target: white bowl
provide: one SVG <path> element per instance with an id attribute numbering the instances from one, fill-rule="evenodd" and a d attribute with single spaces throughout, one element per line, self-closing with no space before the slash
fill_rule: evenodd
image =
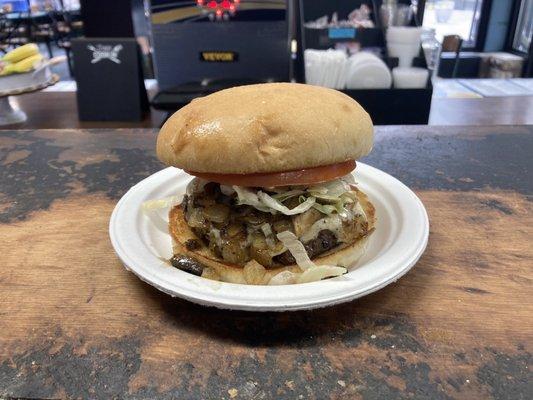
<path id="1" fill-rule="evenodd" d="M 405 56 L 414 57 L 418 55 L 421 47 L 417 44 L 393 43 L 388 43 L 387 48 L 389 55 L 393 57 L 398 57 Z"/>
<path id="2" fill-rule="evenodd" d="M 429 75 L 429 70 L 422 68 L 417 68 L 413 67 L 407 68 L 397 67 L 392 70 L 393 79 L 395 88 L 425 88 L 426 86 Z"/>

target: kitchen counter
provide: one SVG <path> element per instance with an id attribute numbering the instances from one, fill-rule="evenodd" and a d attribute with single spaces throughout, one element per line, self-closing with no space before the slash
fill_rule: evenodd
<path id="1" fill-rule="evenodd" d="M 429 119 L 429 125 L 522 125 L 533 124 L 533 96 L 505 96 L 503 97 L 471 98 L 451 98 L 433 97 Z M 95 128 L 158 128 L 164 121 L 167 113 L 153 109 L 142 121 L 118 122 L 79 121 L 76 100 L 76 94 L 72 92 L 63 92 L 45 91 L 13 97 L 13 101 L 28 114 L 28 120 L 22 124 L 9 126 L 13 129 L 53 129 L 74 128 L 78 129 Z"/>
<path id="2" fill-rule="evenodd" d="M 396 283 L 356 301 L 326 309 L 278 314 L 225 311 L 198 306 L 166 295 L 144 283 L 125 270 L 113 252 L 108 236 L 108 220 L 115 204 L 131 185 L 163 167 L 154 156 L 155 130 L 60 130 L 0 131 L 0 255 L 0 398 L 185 399 L 533 399 L 532 347 L 533 343 L 532 261 L 533 257 L 533 126 L 458 127 L 377 127 L 375 149 L 364 161 L 399 178 L 416 192 L 427 208 L 431 227 L 428 249 L 414 268 Z"/>

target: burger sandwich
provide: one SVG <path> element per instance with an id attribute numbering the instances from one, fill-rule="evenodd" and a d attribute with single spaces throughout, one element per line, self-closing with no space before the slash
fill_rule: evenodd
<path id="1" fill-rule="evenodd" d="M 173 241 L 172 266 L 206 278 L 241 284 L 286 284 L 310 282 L 342 275 L 363 254 L 367 240 L 375 226 L 375 210 L 368 198 L 356 185 L 352 173 L 356 167 L 356 160 L 370 152 L 373 141 L 373 127 L 370 117 L 356 101 L 335 90 L 308 85 L 288 83 L 270 83 L 231 88 L 195 100 L 175 113 L 162 127 L 157 140 L 157 155 L 165 164 L 183 169 L 193 177 L 181 202 L 172 206 L 169 215 L 169 231 Z"/>

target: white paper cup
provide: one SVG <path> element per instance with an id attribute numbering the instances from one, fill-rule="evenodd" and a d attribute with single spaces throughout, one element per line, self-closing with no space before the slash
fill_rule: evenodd
<path id="1" fill-rule="evenodd" d="M 422 68 L 416 68 L 412 67 L 408 68 L 397 67 L 392 70 L 392 73 L 394 85 L 395 88 L 425 88 L 426 86 L 429 75 L 429 70 Z"/>
<path id="2" fill-rule="evenodd" d="M 399 66 L 404 68 L 412 65 L 413 58 L 414 58 L 419 54 L 420 48 L 419 43 L 413 44 L 400 43 L 388 42 L 387 47 L 388 53 L 390 57 L 395 57 L 399 58 Z"/>
<path id="3" fill-rule="evenodd" d="M 415 43 L 419 44 L 421 38 L 422 28 L 417 27 L 390 26 L 387 30 L 386 34 L 386 38 L 387 42 L 402 43 Z"/>

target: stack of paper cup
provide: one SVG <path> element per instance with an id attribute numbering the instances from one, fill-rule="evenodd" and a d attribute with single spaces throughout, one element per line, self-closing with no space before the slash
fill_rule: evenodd
<path id="1" fill-rule="evenodd" d="M 419 54 L 421 42 L 421 28 L 415 27 L 398 27 L 392 26 L 387 29 L 386 37 L 388 53 L 390 57 L 399 57 L 399 67 L 411 67 L 414 56 L 415 57 Z"/>

